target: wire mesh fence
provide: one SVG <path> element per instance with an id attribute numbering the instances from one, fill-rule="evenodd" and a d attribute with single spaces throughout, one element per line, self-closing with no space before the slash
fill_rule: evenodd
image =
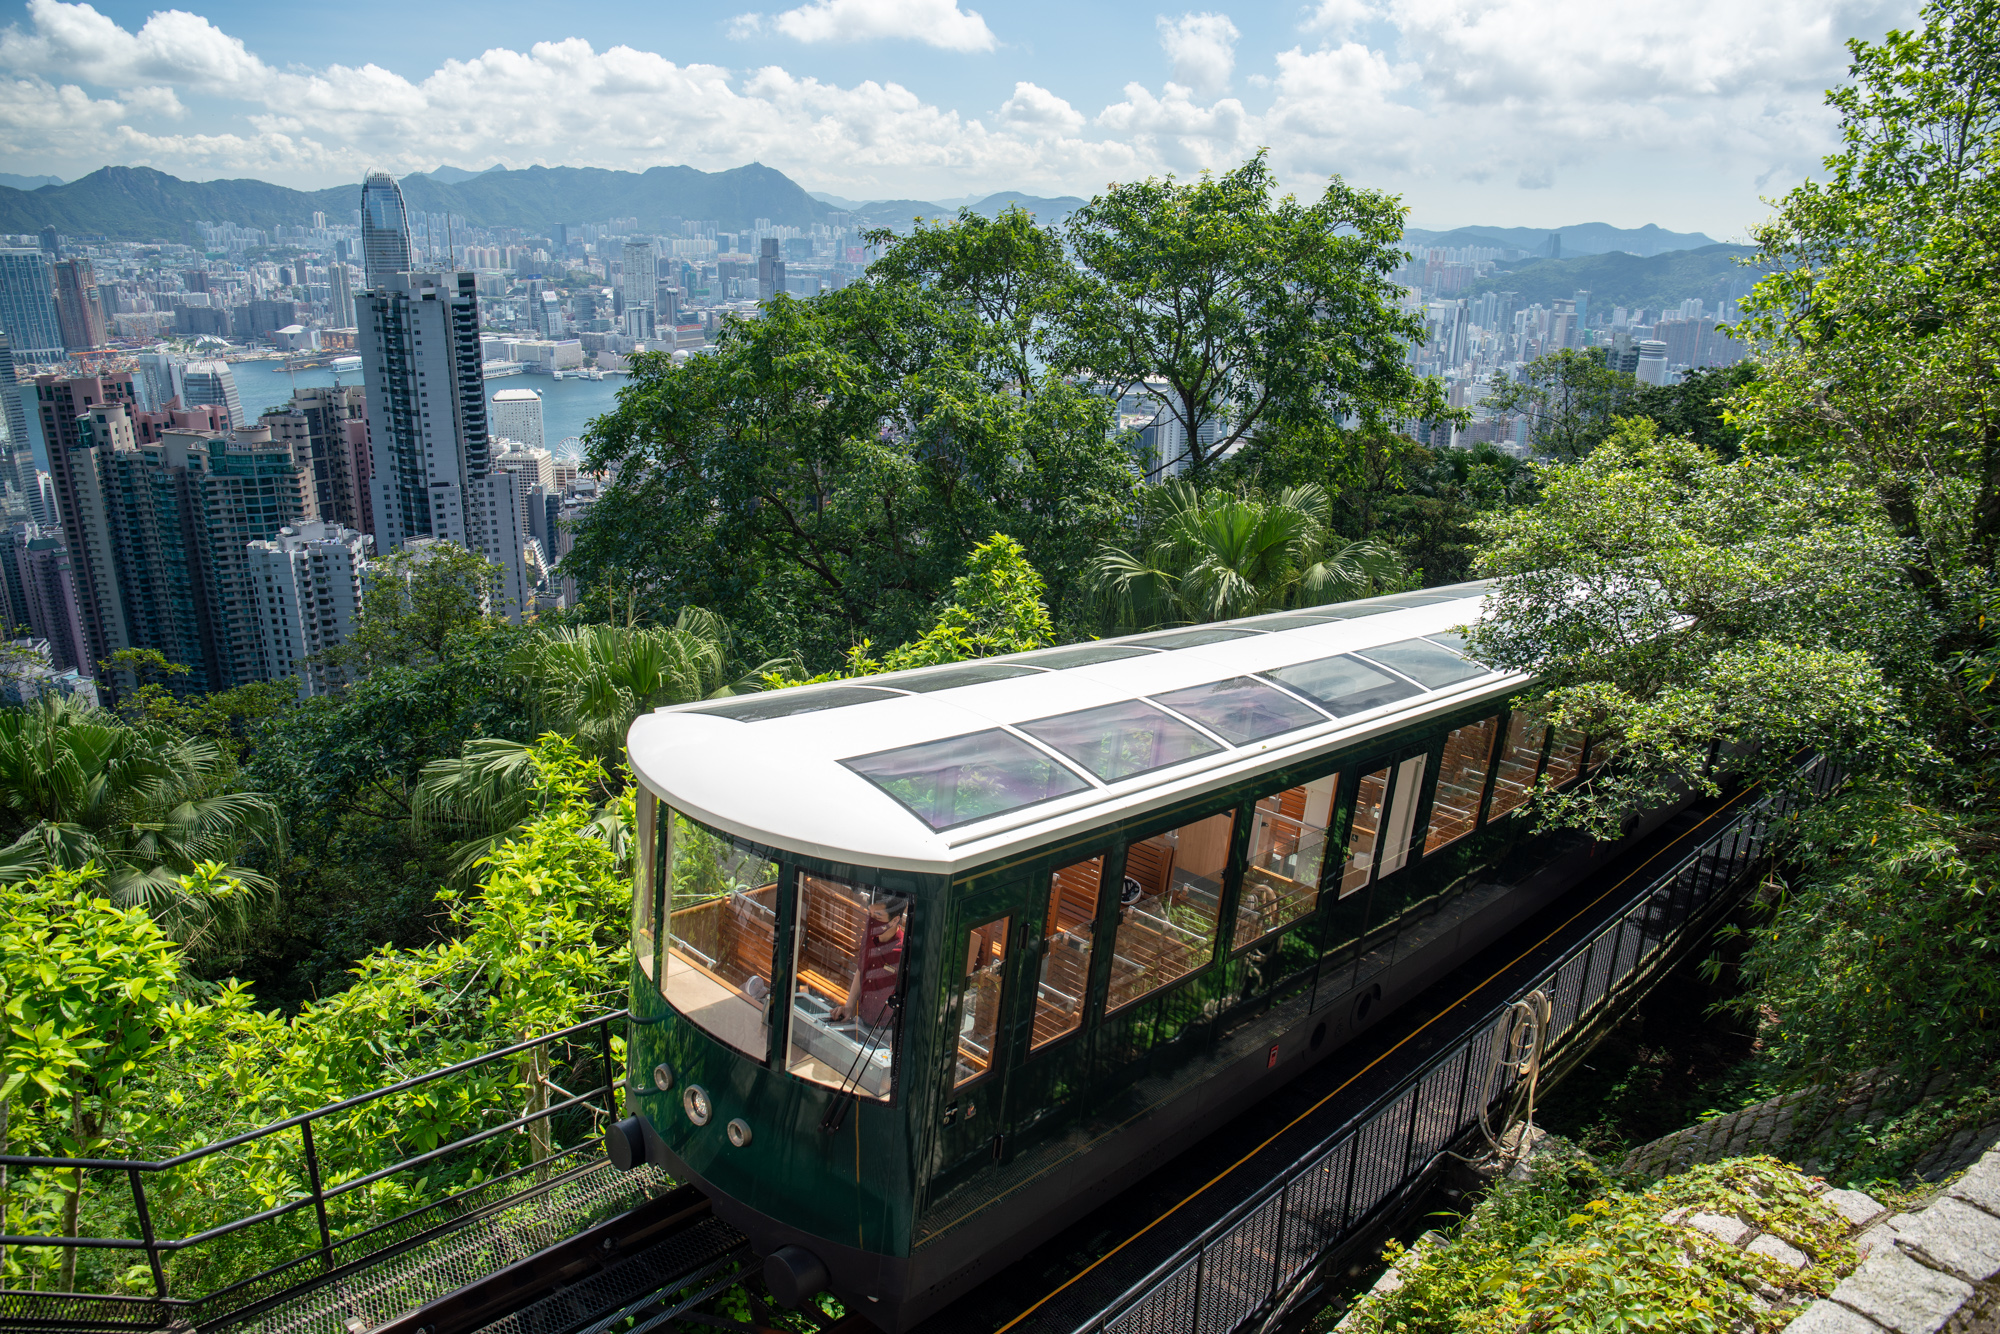
<path id="1" fill-rule="evenodd" d="M 1516 1090 L 1514 1001 L 1486 1015 L 1470 1034 L 1395 1086 L 1078 1328 L 1081 1334 L 1229 1334 L 1272 1311 L 1328 1253 L 1355 1236 L 1431 1171 L 1445 1150 Z M 1800 768 L 1798 785 L 1749 802 L 1734 819 L 1646 885 L 1605 926 L 1550 964 L 1522 993 L 1543 993 L 1551 1005 L 1542 1043 L 1552 1053 L 1648 966 L 1681 928 L 1739 885 L 1767 854 L 1773 824 L 1792 811 L 1803 795 L 1824 796 L 1838 779 L 1831 766 L 1816 758 Z"/>

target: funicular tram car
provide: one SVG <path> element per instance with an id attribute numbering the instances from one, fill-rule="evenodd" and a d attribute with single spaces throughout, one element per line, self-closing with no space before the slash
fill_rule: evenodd
<path id="1" fill-rule="evenodd" d="M 781 1301 L 828 1289 L 890 1332 L 906 1328 L 1327 1054 L 1573 887 L 1612 846 L 1532 831 L 1519 811 L 1538 781 L 1567 785 L 1596 763 L 1590 740 L 1508 705 L 1527 681 L 1468 660 L 1454 630 L 1478 619 L 1484 585 L 1470 584 L 656 711 L 631 727 L 628 752 L 640 786 L 630 1057 L 633 1115 L 609 1133 L 614 1162 L 649 1161 L 709 1194 L 717 1213 L 750 1236 Z"/>

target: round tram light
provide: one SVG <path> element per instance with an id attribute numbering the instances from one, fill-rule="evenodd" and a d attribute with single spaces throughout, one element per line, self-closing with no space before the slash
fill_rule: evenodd
<path id="1" fill-rule="evenodd" d="M 652 1078 L 655 1088 L 662 1093 L 669 1092 L 673 1086 L 674 1078 L 672 1069 L 664 1063 L 654 1065 L 652 1072 Z"/>
<path id="2" fill-rule="evenodd" d="M 690 1085 L 685 1091 L 682 1098 L 684 1110 L 690 1121 L 697 1126 L 705 1126 L 712 1117 L 712 1104 L 707 1091 L 699 1085 Z"/>
<path id="3" fill-rule="evenodd" d="M 734 1118 L 727 1124 L 726 1131 L 729 1142 L 735 1147 L 741 1148 L 749 1145 L 752 1139 L 752 1131 L 750 1125 L 743 1118 Z"/>

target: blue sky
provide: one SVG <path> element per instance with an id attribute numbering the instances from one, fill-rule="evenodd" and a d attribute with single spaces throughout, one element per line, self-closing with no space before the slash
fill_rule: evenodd
<path id="1" fill-rule="evenodd" d="M 1656 223 L 1733 240 L 1765 212 L 1762 203 L 1811 171 L 1832 143 L 1822 93 L 1846 68 L 1845 40 L 1911 24 L 1915 7 L 1897 0 L 1687 0 L 1671 5 L 1590 0 L 1343 0 L 1203 7 L 942 0 L 723 0 L 707 4 L 576 4 L 206 3 L 189 12 L 134 3 L 28 0 L 0 15 L 0 170 L 75 177 L 106 163 L 146 164 L 192 179 L 246 176 L 311 187 L 356 180 L 366 168 L 562 164 L 635 169 L 677 162 L 711 170 L 762 160 L 811 188 L 857 198 L 965 196 L 1003 189 L 1086 195 L 1110 181 L 1228 166 L 1265 145 L 1287 188 L 1309 193 L 1331 173 L 1403 195 L 1416 226 Z"/>

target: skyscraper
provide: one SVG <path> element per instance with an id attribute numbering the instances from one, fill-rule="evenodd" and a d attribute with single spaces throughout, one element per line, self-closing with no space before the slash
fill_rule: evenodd
<path id="1" fill-rule="evenodd" d="M 372 291 L 384 285 L 396 274 L 408 271 L 413 267 L 414 246 L 403 196 L 397 181 L 384 171 L 373 171 L 367 175 L 362 190 L 361 222 L 365 285 Z"/>
<path id="2" fill-rule="evenodd" d="M 476 275 L 470 270 L 398 274 L 359 299 L 360 338 L 373 460 L 371 484 L 376 551 L 388 552 L 416 538 L 445 539 L 485 556 L 502 568 L 499 596 L 505 614 L 517 621 L 529 602 L 514 476 L 494 469 L 482 370 Z"/>
<path id="3" fill-rule="evenodd" d="M 648 239 L 626 239 L 622 251 L 623 273 L 621 286 L 624 308 L 629 309 L 653 302 L 656 283 L 657 253 L 654 243 Z"/>
<path id="4" fill-rule="evenodd" d="M 337 328 L 352 328 L 355 322 L 352 282 L 348 265 L 337 259 L 329 265 L 330 293 L 330 326 Z"/>
<path id="5" fill-rule="evenodd" d="M 54 529 L 55 518 L 44 505 L 24 403 L 23 387 L 19 382 L 8 335 L 0 332 L 0 485 L 10 485 L 18 491 L 32 520 L 45 528 Z"/>
<path id="6" fill-rule="evenodd" d="M 767 301 L 786 288 L 786 265 L 779 253 L 779 243 L 777 238 L 767 237 L 762 240 L 758 262 L 758 300 Z"/>
<path id="7" fill-rule="evenodd" d="M 79 602 L 98 600 L 94 615 L 110 648 L 149 647 L 191 670 L 175 680 L 175 689 L 212 692 L 275 676 L 267 660 L 251 578 L 249 546 L 304 520 L 308 479 L 289 442 L 274 439 L 268 428 L 236 429 L 225 435 L 170 429 L 155 443 L 137 443 L 125 404 L 114 403 L 91 408 L 81 419 L 70 470 L 93 489 L 77 512 L 82 543 L 110 573 L 90 589 L 78 586 Z"/>
<path id="8" fill-rule="evenodd" d="M 223 361 L 201 361 L 187 364 L 181 371 L 181 395 L 184 406 L 216 405 L 227 409 L 231 426 L 247 424 L 243 408 L 230 366 Z"/>
<path id="9" fill-rule="evenodd" d="M 49 256 L 40 248 L 0 248 L 0 328 L 10 336 L 15 360 L 20 363 L 59 362 L 64 359 L 64 345 L 53 293 L 53 278 Z"/>
<path id="10" fill-rule="evenodd" d="M 91 261 L 87 259 L 67 259 L 54 264 L 55 297 L 60 333 L 65 348 L 71 351 L 88 351 L 105 346 L 106 338 L 103 308 Z"/>
<path id="11" fill-rule="evenodd" d="M 343 642 L 353 630 L 362 592 L 362 571 L 372 539 L 340 524 L 310 521 L 282 528 L 272 539 L 247 543 L 250 589 L 257 602 L 256 619 L 263 641 L 264 658 L 272 678 L 296 675 L 301 697 L 325 694 L 345 682 L 345 673 L 326 664 L 310 660 Z"/>
<path id="12" fill-rule="evenodd" d="M 369 533 L 374 529 L 370 491 L 372 468 L 365 389 L 359 385 L 299 388 L 292 396 L 288 411 L 265 415 L 260 421 L 273 426 L 274 432 L 302 441 L 299 457 L 310 465 L 316 499 L 314 517 Z"/>
<path id="13" fill-rule="evenodd" d="M 540 392 L 532 389 L 510 388 L 493 393 L 490 426 L 493 435 L 513 440 L 532 447 L 544 447 L 544 427 L 543 402 Z"/>

